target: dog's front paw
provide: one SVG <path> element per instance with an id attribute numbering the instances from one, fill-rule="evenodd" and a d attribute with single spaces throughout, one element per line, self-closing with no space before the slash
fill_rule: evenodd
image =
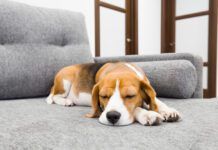
<path id="1" fill-rule="evenodd" d="M 143 109 L 139 109 L 141 110 L 138 110 L 136 117 L 136 119 L 140 124 L 150 126 L 155 125 L 159 125 L 164 119 L 159 113 L 152 111 L 148 111 Z"/>
<path id="2" fill-rule="evenodd" d="M 75 105 L 74 104 L 72 100 L 70 99 L 66 99 L 65 104 L 66 107 L 70 107 Z"/>
<path id="3" fill-rule="evenodd" d="M 170 122 L 174 122 L 178 121 L 181 117 L 180 113 L 176 110 L 177 109 L 172 108 L 169 107 L 165 109 L 160 111 L 160 113 L 164 119 L 164 121 Z"/>

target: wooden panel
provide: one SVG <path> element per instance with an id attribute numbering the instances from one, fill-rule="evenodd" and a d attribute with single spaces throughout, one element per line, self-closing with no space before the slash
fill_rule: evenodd
<path id="1" fill-rule="evenodd" d="M 126 6 L 125 0 L 102 0 L 100 1 L 105 2 L 119 7 L 124 8 L 125 8 L 125 4 Z"/>
<path id="2" fill-rule="evenodd" d="M 101 0 L 95 0 L 95 56 L 100 56 L 100 10 L 99 1 Z"/>
<path id="3" fill-rule="evenodd" d="M 174 53 L 175 51 L 175 0 L 162 0 L 162 8 L 161 13 L 162 11 L 161 24 L 161 53 Z"/>
<path id="4" fill-rule="evenodd" d="M 189 18 L 202 16 L 207 15 L 209 15 L 209 11 L 201 11 L 203 12 L 199 12 L 185 15 L 180 16 L 176 16 L 176 18 L 174 19 L 178 20 L 185 19 Z"/>
<path id="5" fill-rule="evenodd" d="M 126 0 L 126 11 L 127 9 L 126 18 L 126 55 L 138 54 L 138 0 Z"/>
<path id="6" fill-rule="evenodd" d="M 204 67 L 208 66 L 208 62 L 204 62 L 203 66 L 206 66 Z"/>
<path id="7" fill-rule="evenodd" d="M 113 5 L 105 2 L 100 1 L 99 4 L 100 6 L 108 8 L 114 10 L 121 12 L 126 13 L 126 9 Z"/>
<path id="8" fill-rule="evenodd" d="M 208 98 L 211 98 L 216 97 L 216 82 L 217 58 L 217 22 L 217 10 L 218 0 L 210 0 L 210 4 L 209 5 L 210 9 L 209 22 L 209 35 L 208 58 Z"/>
<path id="9" fill-rule="evenodd" d="M 207 93 L 209 93 L 208 90 L 209 89 L 204 89 L 203 92 L 204 98 L 209 98 L 209 94 Z"/>
<path id="10" fill-rule="evenodd" d="M 131 24 L 132 22 L 131 30 L 133 42 L 132 46 L 132 50 L 131 54 L 138 54 L 138 0 L 131 0 L 132 7 L 131 8 L 131 19 L 132 17 Z"/>

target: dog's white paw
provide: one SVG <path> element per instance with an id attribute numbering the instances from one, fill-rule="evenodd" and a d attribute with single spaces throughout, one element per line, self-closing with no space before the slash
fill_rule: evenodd
<path id="1" fill-rule="evenodd" d="M 53 100 L 51 95 L 49 95 L 46 99 L 47 104 L 53 104 Z"/>
<path id="2" fill-rule="evenodd" d="M 170 122 L 174 122 L 178 121 L 181 117 L 180 113 L 175 109 L 173 108 L 168 107 L 168 108 L 161 110 L 159 112 L 164 119 L 164 121 Z"/>
<path id="3" fill-rule="evenodd" d="M 65 106 L 69 107 L 74 105 L 73 100 L 69 99 L 66 99 L 65 102 Z"/>
<path id="4" fill-rule="evenodd" d="M 165 119 L 158 113 L 153 111 L 149 111 L 142 109 L 138 112 L 137 113 L 136 119 L 140 124 L 145 125 L 151 126 L 154 125 L 158 125 Z"/>

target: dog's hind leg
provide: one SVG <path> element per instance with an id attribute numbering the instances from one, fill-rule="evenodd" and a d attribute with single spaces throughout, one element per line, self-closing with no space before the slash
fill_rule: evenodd
<path id="1" fill-rule="evenodd" d="M 73 105 L 73 100 L 67 98 L 68 95 L 71 88 L 71 80 L 64 79 L 62 75 L 57 75 L 55 78 L 54 82 L 54 86 L 52 87 L 51 92 L 47 99 L 46 100 L 48 104 L 56 103 L 57 104 L 65 106 L 69 106 Z"/>
<path id="2" fill-rule="evenodd" d="M 63 79 L 62 81 L 62 85 L 61 87 L 63 88 L 59 88 L 57 92 L 56 90 L 54 93 L 53 99 L 54 103 L 58 104 L 59 105 L 68 106 L 72 106 L 73 104 L 73 99 L 68 99 L 67 97 L 70 91 L 71 87 L 71 82 L 67 80 Z"/>
<path id="3" fill-rule="evenodd" d="M 51 91 L 49 95 L 46 99 L 47 104 L 53 104 L 54 103 L 53 99 L 54 91 L 54 85 L 51 89 Z"/>

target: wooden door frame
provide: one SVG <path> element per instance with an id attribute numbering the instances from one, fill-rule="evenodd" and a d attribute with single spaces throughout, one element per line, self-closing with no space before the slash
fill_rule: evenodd
<path id="1" fill-rule="evenodd" d="M 175 53 L 175 20 L 175 11 L 176 13 L 175 6 L 175 0 L 162 0 L 161 3 L 161 53 Z"/>
<path id="2" fill-rule="evenodd" d="M 126 39 L 131 39 L 131 42 L 127 42 L 126 40 L 127 49 L 126 47 L 126 55 L 129 55 L 138 54 L 138 0 L 126 0 L 126 9 L 128 10 L 126 16 L 126 25 L 127 23 L 126 32 L 127 34 Z"/>
<path id="3" fill-rule="evenodd" d="M 217 61 L 217 24 L 218 18 L 217 20 L 218 14 L 217 10 L 218 4 L 218 0 L 209 0 L 209 10 L 180 16 L 176 16 L 176 0 L 162 0 L 162 7 L 161 36 L 161 53 L 175 53 L 175 37 L 176 31 L 175 33 L 176 23 L 175 25 L 176 20 L 184 19 L 189 18 L 207 15 L 209 16 L 209 25 L 208 34 L 209 32 L 208 41 L 208 62 L 204 62 L 203 66 L 208 67 L 208 86 L 207 84 L 208 89 L 204 89 L 204 97 L 207 98 L 211 98 L 216 97 L 216 91 Z"/>
<path id="4" fill-rule="evenodd" d="M 217 84 L 217 32 L 218 32 L 217 28 L 218 24 L 217 25 L 218 17 L 217 10 L 218 0 L 208 0 L 210 1 L 209 6 L 209 39 L 208 37 L 209 42 L 208 49 L 209 49 L 208 54 L 208 89 L 206 90 L 204 90 L 204 95 L 209 98 L 216 97 L 217 87 L 216 88 Z M 205 63 L 204 65 L 206 65 Z"/>
<path id="5" fill-rule="evenodd" d="M 125 37 L 125 54 L 127 55 L 138 54 L 138 0 L 125 0 L 125 8 L 120 8 L 122 7 L 117 6 L 104 2 L 100 0 L 95 0 L 95 56 L 100 56 L 101 49 L 100 40 L 101 39 L 100 34 L 100 8 L 102 7 L 110 9 L 123 13 L 125 13 L 126 34 Z M 126 40 L 129 39 L 130 39 L 130 41 Z"/>

